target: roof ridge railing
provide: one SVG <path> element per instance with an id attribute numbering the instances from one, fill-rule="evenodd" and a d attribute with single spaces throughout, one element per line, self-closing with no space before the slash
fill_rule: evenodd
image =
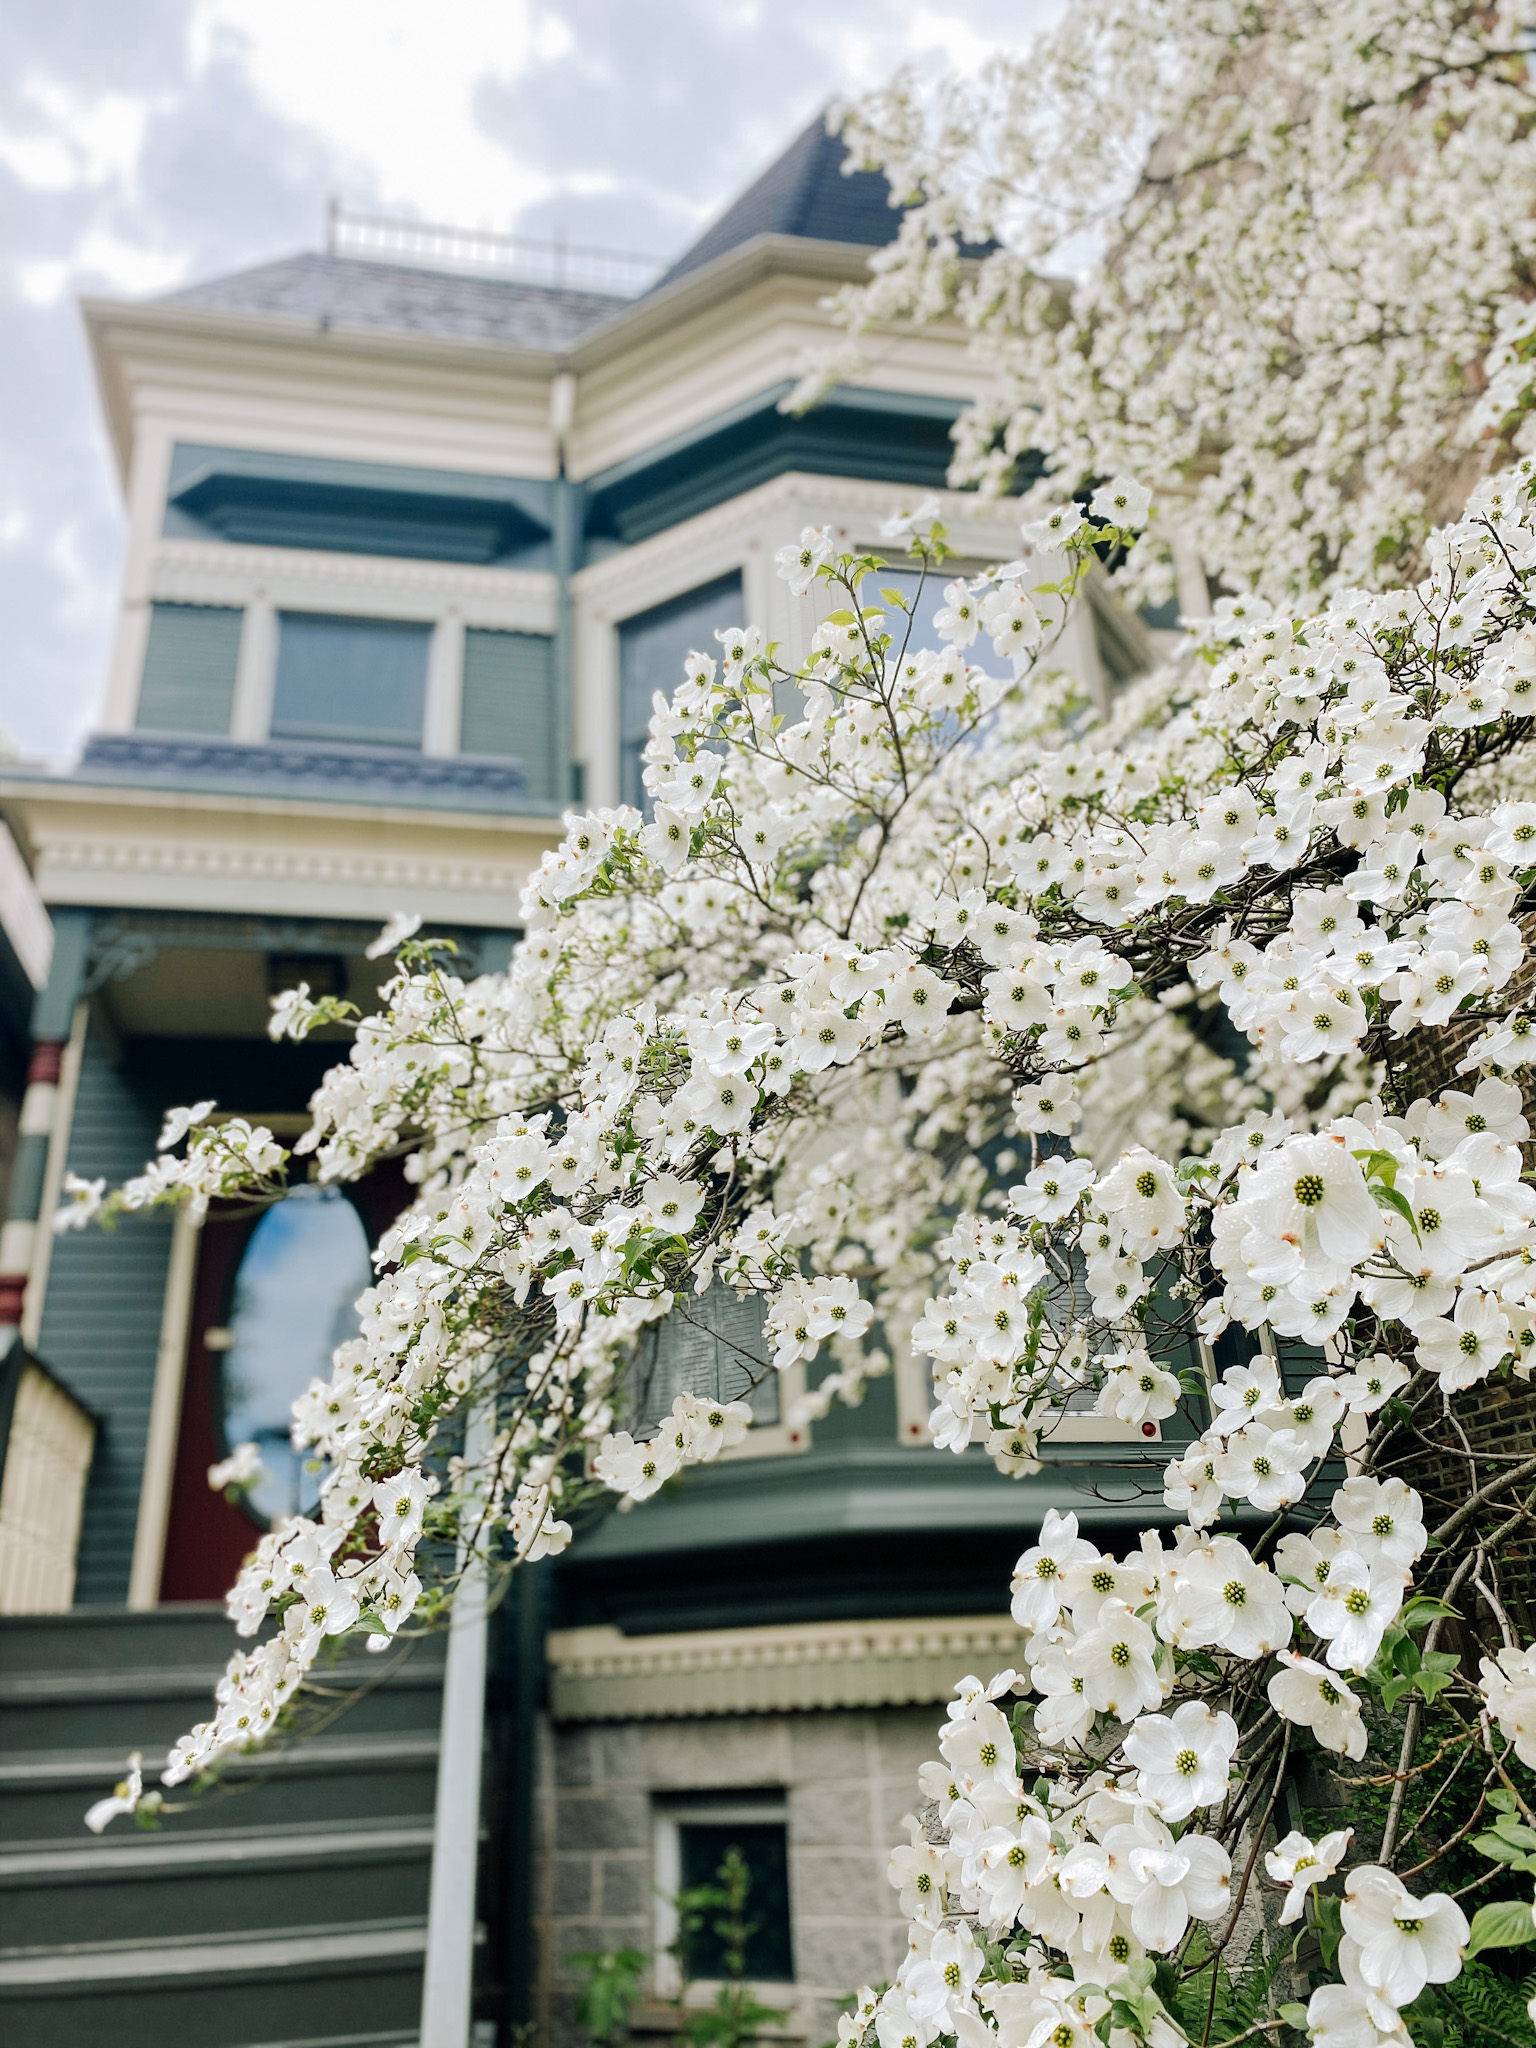
<path id="1" fill-rule="evenodd" d="M 334 255 L 510 279 L 555 289 L 589 291 L 621 297 L 639 296 L 662 271 L 665 258 L 570 243 L 563 234 L 544 240 L 487 230 L 405 220 L 353 211 L 333 199 L 327 210 L 327 253 Z"/>

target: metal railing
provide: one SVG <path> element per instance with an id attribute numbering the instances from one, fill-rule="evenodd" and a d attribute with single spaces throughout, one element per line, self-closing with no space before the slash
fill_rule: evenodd
<path id="1" fill-rule="evenodd" d="M 551 287 L 633 298 L 643 292 L 664 266 L 661 258 L 570 243 L 562 236 L 544 240 L 484 230 L 402 220 L 350 211 L 333 200 L 328 208 L 327 249 L 330 254 L 425 268 L 499 277 Z"/>

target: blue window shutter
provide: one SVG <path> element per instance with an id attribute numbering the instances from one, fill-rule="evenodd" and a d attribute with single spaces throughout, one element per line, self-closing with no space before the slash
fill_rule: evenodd
<path id="1" fill-rule="evenodd" d="M 465 634 L 461 706 L 460 749 L 461 754 L 518 759 L 523 765 L 529 798 L 552 801 L 560 794 L 559 764 L 554 760 L 557 735 L 553 641 L 549 636 L 471 628 Z"/>
<path id="2" fill-rule="evenodd" d="M 137 727 L 158 731 L 227 734 L 230 730 L 243 612 L 237 608 L 154 603 L 136 716 Z"/>

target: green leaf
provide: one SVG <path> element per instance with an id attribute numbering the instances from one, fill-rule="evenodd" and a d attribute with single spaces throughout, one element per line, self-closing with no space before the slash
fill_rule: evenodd
<path id="1" fill-rule="evenodd" d="M 1499 1901 L 1480 1908 L 1472 1919 L 1470 1938 L 1464 1953 L 1466 1961 L 1488 1949 L 1513 1947 L 1536 1941 L 1536 1920 L 1530 1902 L 1523 1900 Z"/>
<path id="2" fill-rule="evenodd" d="M 1418 1226 L 1411 1206 L 1403 1195 L 1393 1188 L 1375 1183 L 1370 1183 L 1370 1191 L 1378 1207 L 1398 1213 L 1408 1224 L 1417 1241 L 1419 1237 Z"/>
<path id="3" fill-rule="evenodd" d="M 1452 1681 L 1454 1673 L 1431 1668 L 1427 1665 L 1415 1675 L 1415 1685 L 1427 1701 L 1432 1702 Z"/>
<path id="4" fill-rule="evenodd" d="M 1409 1601 L 1403 1609 L 1399 1617 L 1399 1623 L 1411 1629 L 1422 1628 L 1435 1618 L 1462 1619 L 1460 1612 L 1435 1596 L 1421 1595 Z"/>
<path id="5" fill-rule="evenodd" d="M 1342 1898 L 1332 1894 L 1321 1894 L 1315 1891 L 1310 1894 L 1308 1912 L 1317 1929 L 1322 1950 L 1324 1967 L 1331 1972 L 1335 1969 L 1338 1951 L 1343 1932 L 1342 1919 Z"/>
<path id="6" fill-rule="evenodd" d="M 1355 1151 L 1352 1156 L 1361 1163 L 1367 1180 L 1378 1179 L 1389 1189 L 1393 1188 L 1398 1162 L 1391 1153 L 1375 1149 Z"/>
<path id="7" fill-rule="evenodd" d="M 1306 2006 L 1295 2002 L 1291 2002 L 1279 2005 L 1278 2016 L 1295 2029 L 1304 2031 L 1307 2026 L 1308 2015 Z"/>
<path id="8" fill-rule="evenodd" d="M 1511 1866 L 1519 1866 L 1523 1860 L 1525 1854 L 1521 1849 L 1501 1839 L 1492 1832 L 1473 1837 L 1472 1846 L 1482 1854 L 1494 1861 Z"/>

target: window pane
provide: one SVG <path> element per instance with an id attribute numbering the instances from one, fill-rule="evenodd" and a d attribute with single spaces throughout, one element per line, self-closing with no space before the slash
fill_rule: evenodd
<path id="1" fill-rule="evenodd" d="M 732 1288 L 715 1282 L 702 1296 L 685 1293 L 670 1314 L 642 1334 L 637 1349 L 634 1382 L 636 1389 L 636 1426 L 648 1430 L 671 1411 L 678 1393 L 688 1392 L 706 1400 L 749 1402 L 755 1426 L 779 1421 L 778 1377 L 771 1367 L 771 1349 L 765 1337 L 767 1297 L 754 1293 L 739 1299 Z"/>
<path id="2" fill-rule="evenodd" d="M 464 754 L 517 759 L 523 765 L 529 797 L 551 801 L 559 794 L 556 760 L 555 680 L 552 639 L 546 636 L 499 630 L 469 629 L 465 635 L 459 751 Z"/>
<path id="3" fill-rule="evenodd" d="M 718 1885 L 720 1868 L 730 1847 L 738 1848 L 748 1867 L 749 1883 L 743 1916 L 749 1930 L 745 1946 L 745 1977 L 756 1980 L 791 1981 L 793 1968 L 787 1865 L 787 1830 L 783 1823 L 683 1822 L 678 1828 L 681 1890 Z M 724 1976 L 726 1944 L 713 1924 L 723 1916 L 717 1908 L 705 1912 L 705 1925 L 688 1941 L 687 1968 L 693 1978 L 712 1979 Z"/>
<path id="4" fill-rule="evenodd" d="M 868 578 L 863 588 L 864 605 L 884 606 L 881 591 L 889 587 L 903 592 L 912 621 L 911 638 L 905 642 L 909 653 L 925 651 L 946 652 L 948 644 L 941 640 L 933 624 L 936 613 L 945 605 L 944 590 L 946 583 L 962 572 L 953 569 L 924 575 L 917 570 L 885 568 Z M 893 640 L 893 652 L 900 652 L 908 621 L 894 606 L 885 606 L 885 625 Z"/>
<path id="5" fill-rule="evenodd" d="M 421 747 L 430 626 L 422 623 L 285 612 L 281 614 L 279 651 L 271 730 L 273 737 Z"/>
<path id="6" fill-rule="evenodd" d="M 714 632 L 743 625 L 741 574 L 736 572 L 620 624 L 620 800 L 645 809 L 641 754 L 646 741 L 653 695 L 659 689 L 669 698 L 683 680 L 683 667 L 690 652 L 701 651 L 720 656 Z"/>
<path id="7" fill-rule="evenodd" d="M 153 605 L 135 724 L 142 729 L 171 732 L 228 734 L 230 727 L 243 614 L 236 608 L 157 603 Z"/>
<path id="8" fill-rule="evenodd" d="M 270 1518 L 314 1505 L 318 1478 L 302 1469 L 309 1454 L 296 1452 L 289 1441 L 291 1404 L 316 1377 L 330 1378 L 332 1350 L 357 1333 L 355 1301 L 374 1279 L 367 1237 L 359 1214 L 339 1188 L 303 1185 L 265 1214 L 252 1234 L 236 1276 L 229 1327 L 231 1342 L 223 1361 L 223 1414 L 226 1449 L 247 1440 L 257 1443 L 265 1472 L 247 1497 L 258 1513 Z"/>

